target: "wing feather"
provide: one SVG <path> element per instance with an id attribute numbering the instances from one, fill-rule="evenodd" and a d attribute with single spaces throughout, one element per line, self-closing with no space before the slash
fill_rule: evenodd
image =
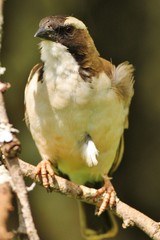
<path id="1" fill-rule="evenodd" d="M 38 77 L 37 76 L 37 81 L 41 81 L 42 83 L 43 79 L 43 63 L 39 63 L 35 65 L 30 72 L 27 82 L 25 89 L 25 92 L 30 82 L 36 73 Z M 24 104 L 25 108 L 24 115 L 25 122 L 28 128 L 29 128 L 30 122 L 29 124 L 29 119 L 28 114 L 26 108 L 25 100 L 24 99 Z"/>
<path id="2" fill-rule="evenodd" d="M 109 172 L 109 176 L 113 174 L 117 169 L 119 166 L 120 162 L 121 162 L 124 150 L 124 136 L 123 134 L 120 140 L 120 141 L 116 154 L 114 161 L 111 168 Z"/>

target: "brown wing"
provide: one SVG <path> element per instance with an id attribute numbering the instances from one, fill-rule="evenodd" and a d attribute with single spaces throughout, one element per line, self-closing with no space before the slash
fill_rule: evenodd
<path id="1" fill-rule="evenodd" d="M 38 64 L 36 64 L 32 69 L 29 75 L 26 86 L 25 90 L 26 90 L 28 85 L 32 79 L 35 73 L 39 74 L 37 76 L 37 81 L 41 81 L 42 83 L 43 79 L 43 64 L 41 63 Z M 24 102 L 25 109 L 24 118 L 27 126 L 29 129 L 29 120 L 28 115 L 26 110 L 25 101 Z"/>
<path id="2" fill-rule="evenodd" d="M 100 58 L 100 59 L 102 63 L 103 69 L 108 76 L 110 77 L 111 81 L 112 87 L 117 94 L 124 102 L 124 106 L 125 108 L 129 108 L 130 102 L 132 97 L 134 93 L 133 85 L 134 83 L 133 73 L 134 69 L 133 65 L 132 65 L 127 62 L 125 62 L 121 64 L 116 67 L 110 62 L 102 58 Z M 121 161 L 123 155 L 124 149 L 124 137 L 122 134 L 116 154 L 115 159 L 111 168 L 109 174 L 112 174 L 118 167 Z M 128 117 L 127 115 L 124 124 L 124 129 L 128 128 Z"/>
<path id="3" fill-rule="evenodd" d="M 114 66 L 111 62 L 103 58 L 100 58 L 100 59 L 102 66 L 102 70 L 106 73 L 108 77 L 112 79 L 112 77 Z"/>
<path id="4" fill-rule="evenodd" d="M 133 75 L 134 69 L 133 65 L 128 63 L 129 62 L 124 62 L 115 67 L 115 68 L 113 72 L 112 81 L 112 87 L 120 98 L 124 100 L 126 108 L 127 107 L 129 107 L 130 102 L 134 94 L 134 88 L 133 90 L 134 81 L 134 77 Z"/>
<path id="5" fill-rule="evenodd" d="M 29 83 L 33 77 L 35 73 L 38 73 L 38 76 L 37 81 L 42 81 L 43 75 L 43 63 L 39 63 L 35 65 L 30 72 L 27 83 L 28 85 Z"/>
<path id="6" fill-rule="evenodd" d="M 129 105 L 131 99 L 134 93 L 133 86 L 134 82 L 134 78 L 133 75 L 134 69 L 133 65 L 128 63 L 129 62 L 124 62 L 120 64 L 116 67 L 110 62 L 105 59 L 101 58 L 100 59 L 100 60 L 102 64 L 103 71 L 110 77 L 111 81 L 112 87 L 117 94 L 118 95 L 125 101 L 126 105 Z"/>
<path id="7" fill-rule="evenodd" d="M 120 140 L 120 141 L 116 154 L 115 159 L 109 172 L 109 176 L 113 174 L 117 169 L 119 166 L 120 162 L 121 162 L 124 150 L 124 137 L 123 134 Z"/>

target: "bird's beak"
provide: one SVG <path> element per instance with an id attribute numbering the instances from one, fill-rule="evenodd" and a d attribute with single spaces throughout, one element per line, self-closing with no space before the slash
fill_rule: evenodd
<path id="1" fill-rule="evenodd" d="M 45 38 L 47 34 L 47 32 L 45 28 L 39 28 L 37 32 L 35 33 L 34 37 Z"/>
<path id="2" fill-rule="evenodd" d="M 55 38 L 54 34 L 54 30 L 50 29 L 47 29 L 43 27 L 40 27 L 36 33 L 35 33 L 34 37 L 38 37 L 43 39 L 50 40 L 54 41 L 55 39 L 53 38 Z"/>

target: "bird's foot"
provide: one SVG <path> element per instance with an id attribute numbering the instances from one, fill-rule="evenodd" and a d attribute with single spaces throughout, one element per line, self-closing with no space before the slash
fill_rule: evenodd
<path id="1" fill-rule="evenodd" d="M 43 160 L 37 165 L 36 170 L 36 176 L 39 176 L 41 178 L 43 186 L 47 189 L 51 188 L 50 187 L 53 183 L 54 176 L 54 172 L 52 167 L 52 163 L 48 160 Z"/>
<path id="2" fill-rule="evenodd" d="M 116 203 L 116 193 L 112 184 L 110 180 L 106 175 L 104 178 L 104 186 L 98 189 L 96 194 L 96 198 L 97 197 L 101 195 L 103 195 L 103 199 L 101 204 L 98 208 L 97 206 L 96 212 L 95 214 L 99 216 L 106 210 L 108 206 L 112 209 L 113 208 L 115 207 Z"/>

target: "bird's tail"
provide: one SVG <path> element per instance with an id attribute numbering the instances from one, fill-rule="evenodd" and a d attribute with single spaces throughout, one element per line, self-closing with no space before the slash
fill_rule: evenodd
<path id="1" fill-rule="evenodd" d="M 96 216 L 95 213 L 95 206 L 87 204 L 87 203 L 78 202 L 79 206 L 80 218 L 81 231 L 83 236 L 86 240 L 102 240 L 113 237 L 115 236 L 118 230 L 118 227 L 115 218 L 111 212 L 107 210 L 108 211 L 103 212 L 100 216 Z"/>

